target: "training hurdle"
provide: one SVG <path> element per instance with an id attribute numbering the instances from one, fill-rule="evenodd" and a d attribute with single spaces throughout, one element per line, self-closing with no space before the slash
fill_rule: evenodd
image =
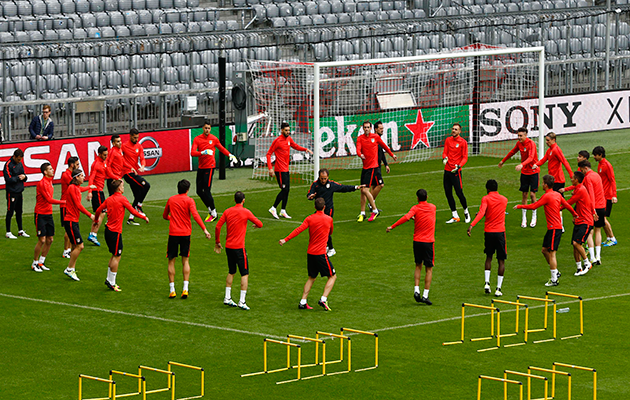
<path id="1" fill-rule="evenodd" d="M 564 337 L 561 337 L 561 340 L 576 338 L 583 336 L 583 299 L 579 296 L 548 291 L 545 298 L 547 299 L 551 296 L 557 296 L 570 298 L 579 300 L 580 320 L 580 333 L 576 335 L 572 335 Z"/>
<path id="2" fill-rule="evenodd" d="M 201 390 L 199 395 L 181 398 L 177 398 L 176 400 L 188 400 L 192 399 L 201 398 L 204 396 L 204 389 L 205 373 L 203 368 L 185 364 L 176 362 L 169 361 L 168 364 L 167 371 L 172 373 L 172 367 L 175 366 L 195 370 L 200 371 L 201 375 Z"/>
<path id="3" fill-rule="evenodd" d="M 496 347 L 489 348 L 477 350 L 479 352 L 497 349 L 500 348 L 500 341 L 501 337 L 500 332 L 500 311 L 498 308 L 491 306 L 478 305 L 469 303 L 462 303 L 461 330 L 461 339 L 457 341 L 451 342 L 444 342 L 443 345 L 448 345 L 459 344 L 464 343 L 465 337 L 465 311 L 466 307 L 469 307 L 483 309 L 491 311 L 491 321 L 490 336 L 487 337 L 471 338 L 470 341 L 477 341 L 490 340 L 496 337 L 497 341 Z M 494 334 L 494 315 L 495 311 L 497 314 L 497 335 Z"/>
<path id="4" fill-rule="evenodd" d="M 127 376 L 138 380 L 138 391 L 134 392 L 121 394 L 117 394 L 116 397 L 120 398 L 138 395 L 142 395 L 142 399 L 146 400 L 146 380 L 144 376 L 119 371 L 113 370 L 109 370 L 109 379 L 113 381 L 113 375 Z M 109 396 L 112 397 L 112 390 L 110 385 L 110 392 Z"/>
<path id="5" fill-rule="evenodd" d="M 523 342 L 508 344 L 504 344 L 504 347 L 510 347 L 522 345 L 527 344 L 528 335 L 529 313 L 529 309 L 527 304 L 516 302 L 507 301 L 505 300 L 493 299 L 490 304 L 494 307 L 495 303 L 497 303 L 516 306 L 516 316 L 515 329 L 513 333 L 501 334 L 498 330 L 497 334 L 501 337 L 509 337 L 518 335 L 519 331 L 519 311 L 521 307 L 525 308 L 525 319 L 524 340 Z"/>
<path id="6" fill-rule="evenodd" d="M 560 367 L 570 368 L 580 370 L 593 372 L 593 400 L 597 400 L 597 374 L 596 369 L 588 367 L 583 367 L 575 365 L 557 362 L 554 362 L 552 368 L 555 371 L 557 366 Z M 555 372 L 552 377 L 552 398 L 555 394 Z"/>
<path id="7" fill-rule="evenodd" d="M 347 340 L 347 366 L 348 364 L 347 370 L 340 371 L 336 372 L 330 372 L 326 375 L 333 375 L 351 372 L 351 338 L 347 336 L 340 334 L 336 334 L 319 331 L 316 332 L 316 339 L 319 339 L 320 335 L 340 339 L 340 358 L 337 360 L 329 360 L 324 363 L 329 364 L 339 363 L 343 362 L 344 356 L 344 346 L 343 344 L 344 340 Z M 316 342 L 315 360 L 318 364 L 319 343 L 320 342 Z"/>
<path id="8" fill-rule="evenodd" d="M 242 374 L 241 377 L 246 377 L 272 373 L 290 370 L 293 367 L 291 366 L 290 351 L 291 347 L 295 347 L 298 351 L 297 372 L 297 379 L 293 379 L 284 381 L 276 382 L 276 384 L 281 384 L 298 381 L 301 379 L 301 346 L 297 344 L 266 338 L 263 341 L 263 357 L 264 367 L 263 371 L 246 374 Z M 283 368 L 280 368 L 272 370 L 268 370 L 267 343 L 272 343 L 281 345 L 286 346 L 287 350 L 287 366 Z"/>
<path id="9" fill-rule="evenodd" d="M 568 395 L 567 400 L 571 400 L 571 374 L 563 371 L 559 371 L 554 369 L 548 369 L 539 367 L 529 366 L 528 369 L 528 374 L 531 374 L 532 370 L 540 372 L 552 373 L 552 389 L 551 398 L 554 399 L 555 397 L 555 375 L 562 375 L 568 377 Z"/>
<path id="10" fill-rule="evenodd" d="M 504 378 L 500 378 L 482 375 L 479 375 L 478 380 L 478 387 L 477 400 L 481 400 L 481 394 L 482 380 L 486 380 L 502 382 L 504 385 L 504 399 L 507 399 L 507 390 L 508 384 L 515 384 L 519 385 L 520 389 L 520 400 L 523 400 L 523 387 L 522 382 L 508 379 Z"/>
<path id="11" fill-rule="evenodd" d="M 520 303 L 521 299 L 544 302 L 544 321 L 543 328 L 530 329 L 526 330 L 528 334 L 529 333 L 542 332 L 547 330 L 548 324 L 548 307 L 549 303 L 553 303 L 553 337 L 549 339 L 544 339 L 535 341 L 532 343 L 539 343 L 553 341 L 556 339 L 556 304 L 555 300 L 546 298 L 541 298 L 521 295 L 517 295 L 517 303 Z"/>
<path id="12" fill-rule="evenodd" d="M 322 374 L 305 377 L 301 379 L 310 379 L 318 377 L 326 376 L 326 344 L 324 340 L 295 335 L 287 335 L 287 342 L 290 343 L 291 339 L 304 340 L 302 341 L 316 342 L 315 363 L 311 364 L 301 364 L 301 360 L 297 365 L 291 367 L 293 368 L 302 368 L 315 366 L 322 365 Z M 322 345 L 322 363 L 318 363 L 318 349 L 320 342 Z"/>
<path id="13" fill-rule="evenodd" d="M 549 400 L 548 393 L 548 379 L 545 377 L 537 375 L 515 371 L 508 370 L 504 370 L 504 379 L 507 379 L 508 374 L 515 375 L 523 377 L 527 377 L 527 400 L 532 400 L 531 395 L 531 378 L 542 380 L 544 381 L 544 397 L 540 399 L 535 400 Z"/>
<path id="14" fill-rule="evenodd" d="M 356 368 L 355 372 L 359 372 L 373 369 L 378 368 L 378 335 L 379 334 L 370 332 L 358 330 L 350 328 L 344 328 L 342 327 L 340 331 L 341 331 L 341 335 L 344 335 L 344 332 L 348 332 L 366 335 L 370 335 L 374 337 L 375 339 L 375 364 L 374 366 L 357 369 Z"/>
<path id="15" fill-rule="evenodd" d="M 116 382 L 111 379 L 105 379 L 86 375 L 80 374 L 79 377 L 79 400 L 105 400 L 109 399 L 114 400 L 116 399 Z M 83 398 L 82 387 L 83 379 L 93 380 L 99 382 L 108 383 L 108 397 L 92 398 Z"/>
<path id="16" fill-rule="evenodd" d="M 144 366 L 140 365 L 138 368 L 138 375 L 142 375 L 142 371 L 150 371 L 159 373 L 167 375 L 167 388 L 161 388 L 150 390 L 145 389 L 144 393 L 147 394 L 169 391 L 171 392 L 171 400 L 175 400 L 175 375 L 173 372 L 160 369 L 152 367 Z"/>

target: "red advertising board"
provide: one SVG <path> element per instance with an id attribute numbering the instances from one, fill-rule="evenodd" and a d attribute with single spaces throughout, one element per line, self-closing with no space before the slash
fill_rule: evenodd
<path id="1" fill-rule="evenodd" d="M 78 157 L 83 170 L 89 175 L 91 165 L 97 155 L 97 148 L 102 145 L 111 147 L 110 141 L 111 135 L 105 136 L 81 137 L 58 139 L 47 141 L 13 143 L 0 145 L 0 168 L 4 168 L 5 163 L 12 157 L 14 151 L 20 147 L 24 152 L 23 166 L 28 177 L 27 186 L 33 186 L 41 179 L 42 175 L 39 168 L 44 162 L 49 162 L 55 170 L 54 182 L 59 184 L 61 175 L 66 168 L 67 159 L 72 156 Z M 190 153 L 190 130 L 185 129 L 140 133 L 140 142 L 143 146 L 146 160 L 146 175 L 188 171 L 192 169 Z M 3 175 L 0 179 L 0 189 L 4 189 L 5 183 Z M 128 139 L 128 134 L 120 135 L 124 144 Z"/>

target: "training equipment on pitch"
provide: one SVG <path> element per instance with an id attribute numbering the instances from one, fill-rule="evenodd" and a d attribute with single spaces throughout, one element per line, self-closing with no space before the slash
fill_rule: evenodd
<path id="1" fill-rule="evenodd" d="M 311 364 L 302 364 L 300 360 L 297 365 L 292 366 L 292 368 L 303 368 L 317 366 L 322 365 L 322 373 L 318 375 L 314 375 L 300 378 L 303 379 L 310 379 L 325 376 L 326 374 L 326 344 L 324 340 L 317 338 L 312 338 L 301 336 L 288 334 L 287 337 L 287 343 L 291 343 L 291 339 L 295 339 L 309 342 L 313 342 L 316 344 L 315 357 L 315 363 Z M 318 358 L 318 350 L 320 342 L 322 345 L 322 361 L 323 362 L 319 363 Z"/>
<path id="2" fill-rule="evenodd" d="M 110 379 L 106 379 L 80 374 L 79 377 L 79 400 L 105 400 L 109 399 L 114 400 L 116 399 L 116 382 Z M 83 398 L 83 379 L 93 380 L 99 382 L 108 383 L 108 397 L 92 398 Z"/>
<path id="3" fill-rule="evenodd" d="M 490 340 L 496 337 L 497 341 L 497 345 L 494 347 L 476 350 L 479 352 L 498 349 L 500 348 L 500 340 L 502 336 L 500 333 L 500 311 L 497 307 L 480 305 L 468 303 L 462 303 L 461 324 L 461 336 L 460 340 L 452 342 L 444 342 L 443 345 L 463 344 L 465 340 L 465 311 L 466 307 L 477 308 L 491 311 L 491 317 L 490 336 L 485 337 L 471 338 L 470 341 L 477 341 Z M 496 325 L 497 334 L 495 335 L 494 315 L 496 311 L 497 319 Z"/>
<path id="4" fill-rule="evenodd" d="M 126 393 L 116 394 L 115 397 L 120 398 L 132 396 L 141 395 L 142 396 L 142 400 L 146 400 L 146 378 L 139 374 L 134 374 L 113 370 L 109 370 L 109 380 L 113 381 L 113 376 L 116 375 L 124 376 L 133 378 L 138 380 L 138 388 L 137 392 Z M 114 399 L 111 386 L 110 387 L 109 397 Z"/>
<path id="5" fill-rule="evenodd" d="M 335 169 L 362 168 L 362 162 L 356 155 L 356 136 L 362 133 L 362 121 L 382 121 L 384 130 L 382 138 L 403 163 L 443 158 L 441 148 L 454 123 L 462 125 L 462 134 L 470 144 L 470 154 L 502 156 L 512 147 L 517 128 L 544 119 L 544 47 L 504 48 L 475 44 L 451 53 L 442 53 L 396 58 L 367 59 L 316 63 L 252 60 L 249 64 L 254 100 L 258 115 L 250 131 L 255 143 L 253 178 L 268 178 L 266 154 L 273 140 L 279 135 L 281 122 L 287 122 L 297 143 L 314 151 L 313 156 L 291 150 L 290 172 L 292 176 L 302 175 L 305 180 L 317 179 L 317 171 L 321 168 Z M 538 130 L 532 129 L 532 134 L 538 137 L 539 156 L 544 155 L 544 127 Z"/>
<path id="6" fill-rule="evenodd" d="M 571 298 L 579 300 L 580 317 L 580 333 L 575 335 L 565 336 L 567 337 L 561 337 L 561 340 L 576 338 L 582 337 L 584 333 L 583 326 L 583 300 L 581 296 L 566 294 L 555 292 L 548 291 L 545 298 L 547 299 L 551 296 L 557 296 Z"/>
<path id="7" fill-rule="evenodd" d="M 344 335 L 344 332 L 348 332 L 372 336 L 375 338 L 375 362 L 374 366 L 367 367 L 354 370 L 355 372 L 359 372 L 374 369 L 379 367 L 378 361 L 378 334 L 376 333 L 358 330 L 350 328 L 345 328 L 341 327 L 341 335 Z"/>
<path id="8" fill-rule="evenodd" d="M 164 374 L 167 376 L 167 387 L 150 390 L 145 390 L 145 394 L 157 393 L 161 392 L 170 391 L 171 393 L 171 400 L 175 400 L 175 375 L 173 372 L 151 367 L 139 365 L 138 370 L 139 370 L 138 375 L 142 375 L 142 371 L 149 371 Z"/>
<path id="9" fill-rule="evenodd" d="M 597 373 L 595 368 L 585 367 L 569 364 L 558 362 L 554 362 L 553 365 L 552 370 L 556 371 L 556 367 L 560 367 L 569 368 L 585 371 L 589 371 L 593 372 L 593 400 L 597 400 Z M 555 372 L 552 377 L 552 399 L 555 395 Z"/>
<path id="10" fill-rule="evenodd" d="M 522 382 L 508 379 L 504 378 L 500 378 L 483 375 L 479 375 L 478 380 L 478 387 L 477 400 L 481 400 L 481 394 L 482 380 L 486 380 L 502 382 L 504 387 L 504 399 L 507 399 L 508 387 L 507 383 L 519 385 L 520 397 L 518 399 L 523 400 L 523 386 Z"/>
<path id="11" fill-rule="evenodd" d="M 534 375 L 529 373 L 517 372 L 519 371 L 504 370 L 504 379 L 507 379 L 508 375 L 515 375 L 527 378 L 527 400 L 532 400 L 531 395 L 531 378 L 542 380 L 544 383 L 544 397 L 535 400 L 546 400 L 550 399 L 548 396 L 549 391 L 548 390 L 548 380 L 545 376 Z"/>
<path id="12" fill-rule="evenodd" d="M 555 376 L 560 375 L 567 376 L 568 380 L 568 396 L 567 400 L 571 400 L 571 389 L 572 379 L 571 374 L 566 372 L 553 369 L 542 368 L 540 367 L 528 366 L 528 374 L 531 374 L 532 370 L 540 372 L 551 373 L 552 375 L 552 390 L 551 399 L 555 398 Z"/>
<path id="13" fill-rule="evenodd" d="M 265 338 L 263 341 L 263 371 L 245 374 L 242 374 L 241 377 L 246 377 L 272 373 L 290 370 L 292 368 L 291 363 L 291 356 L 290 351 L 291 347 L 297 348 L 298 353 L 297 370 L 297 378 L 278 382 L 275 384 L 281 384 L 298 381 L 301 379 L 301 360 L 302 350 L 300 345 L 293 343 L 281 341 L 273 339 Z M 286 367 L 270 370 L 268 368 L 267 343 L 272 343 L 286 346 L 287 352 L 287 363 Z"/>
<path id="14" fill-rule="evenodd" d="M 322 363 L 327 364 L 341 363 L 344 359 L 344 340 L 347 340 L 347 370 L 340 371 L 334 372 L 328 372 L 327 375 L 333 375 L 346 373 L 351 372 L 351 338 L 342 334 L 336 334 L 318 331 L 316 333 L 316 339 L 319 339 L 320 336 L 324 336 L 341 339 L 340 341 L 340 358 L 336 360 L 321 361 Z M 318 363 L 319 346 L 319 342 L 316 342 L 315 362 Z"/>
<path id="15" fill-rule="evenodd" d="M 557 308 L 555 300 L 546 298 L 542 298 L 534 297 L 529 296 L 517 295 L 517 303 L 520 303 L 521 299 L 544 302 L 544 323 L 543 328 L 529 329 L 528 328 L 527 333 L 531 333 L 542 332 L 546 331 L 548 327 L 548 307 L 549 303 L 553 304 L 553 337 L 551 338 L 534 341 L 532 343 L 540 343 L 552 341 L 556 340 L 556 331 L 557 325 L 556 310 Z"/>
<path id="16" fill-rule="evenodd" d="M 200 398 L 204 397 L 205 376 L 205 372 L 203 368 L 195 366 L 185 364 L 177 362 L 169 361 L 168 363 L 167 372 L 171 372 L 173 366 L 199 371 L 200 373 L 200 394 L 194 396 L 179 398 L 174 399 L 176 400 L 188 400 L 193 399 Z M 173 377 L 173 393 L 175 392 L 174 385 L 174 374 Z"/>
<path id="17" fill-rule="evenodd" d="M 504 347 L 510 347 L 522 345 L 527 344 L 528 333 L 529 317 L 529 308 L 527 304 L 496 299 L 491 300 L 491 304 L 494 308 L 495 303 L 517 306 L 516 307 L 515 329 L 513 333 L 503 334 L 497 333 L 501 338 L 506 337 L 517 336 L 519 333 L 519 311 L 521 307 L 525 308 L 525 319 L 524 338 L 523 342 L 508 344 L 504 344 Z"/>

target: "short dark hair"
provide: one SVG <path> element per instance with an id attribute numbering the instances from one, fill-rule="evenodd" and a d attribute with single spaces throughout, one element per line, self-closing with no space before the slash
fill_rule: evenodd
<path id="1" fill-rule="evenodd" d="M 603 146 L 597 146 L 593 149 L 592 153 L 593 155 L 597 155 L 603 157 L 601 158 L 605 158 L 606 157 L 605 152 L 605 150 Z"/>
<path id="2" fill-rule="evenodd" d="M 524 132 L 526 135 L 528 132 L 528 131 L 526 127 L 521 127 L 517 129 L 517 133 Z"/>
<path id="3" fill-rule="evenodd" d="M 234 196 L 235 203 L 237 204 L 241 204 L 245 198 L 245 194 L 243 192 L 239 191 L 237 191 Z"/>
<path id="4" fill-rule="evenodd" d="M 13 157 L 23 157 L 24 155 L 24 154 L 23 150 L 18 148 L 18 149 L 15 150 L 13 154 Z"/>
<path id="5" fill-rule="evenodd" d="M 104 153 L 104 152 L 109 150 L 108 149 L 106 146 L 101 146 L 103 145 L 99 146 L 98 150 L 98 154 L 100 155 Z"/>
<path id="6" fill-rule="evenodd" d="M 182 194 L 186 193 L 189 189 L 191 185 L 191 184 L 188 180 L 184 179 L 182 179 L 177 183 L 178 194 Z"/>
<path id="7" fill-rule="evenodd" d="M 318 176 L 322 174 L 323 173 L 327 173 L 325 174 L 329 175 L 329 170 L 327 168 L 323 168 L 319 170 L 318 175 Z"/>
<path id="8" fill-rule="evenodd" d="M 210 119 L 206 118 L 205 120 L 204 118 L 204 121 L 202 125 L 202 127 L 206 125 L 208 125 L 212 126 L 212 121 Z"/>
<path id="9" fill-rule="evenodd" d="M 68 158 L 67 162 L 67 166 L 69 167 L 79 161 L 78 157 L 73 157 L 75 156 Z"/>
<path id="10" fill-rule="evenodd" d="M 43 163 L 40 167 L 40 170 L 43 175 L 44 173 L 49 166 L 51 166 L 52 165 L 48 162 Z"/>
<path id="11" fill-rule="evenodd" d="M 489 179 L 486 183 L 486 188 L 488 192 L 498 191 L 498 185 L 497 181 L 493 179 Z"/>
<path id="12" fill-rule="evenodd" d="M 290 127 L 289 123 L 285 121 L 284 121 L 280 124 L 280 128 L 281 130 L 285 128 Z"/>
<path id="13" fill-rule="evenodd" d="M 548 174 L 543 176 L 543 183 L 547 185 L 548 188 L 553 188 L 554 182 L 555 182 L 555 178 L 551 175 Z"/>
<path id="14" fill-rule="evenodd" d="M 129 135 L 135 135 L 140 133 L 138 129 L 134 128 L 132 128 L 129 133 Z"/>
<path id="15" fill-rule="evenodd" d="M 461 129 L 459 130 L 462 130 L 462 127 L 460 123 L 455 123 L 451 126 L 457 126 Z"/>
<path id="16" fill-rule="evenodd" d="M 321 198 L 317 198 L 314 203 L 315 205 L 315 209 L 318 211 L 322 211 L 325 207 L 325 201 L 324 199 L 320 197 Z"/>
<path id="17" fill-rule="evenodd" d="M 383 125 L 382 121 L 377 121 L 374 125 L 375 130 L 378 126 L 382 126 Z"/>
<path id="18" fill-rule="evenodd" d="M 428 197 L 427 191 L 424 189 L 418 189 L 416 193 L 416 194 L 418 201 L 426 201 Z"/>
<path id="19" fill-rule="evenodd" d="M 579 162 L 578 165 L 579 168 L 588 167 L 586 168 L 591 168 L 591 164 L 590 161 L 587 160 L 583 160 Z"/>
<path id="20" fill-rule="evenodd" d="M 113 134 L 115 135 L 112 135 L 110 141 L 113 143 L 115 139 L 121 138 L 119 137 L 121 136 L 117 134 Z"/>
<path id="21" fill-rule="evenodd" d="M 118 180 L 114 180 L 111 184 L 111 188 L 112 187 L 114 193 L 118 191 L 118 189 L 123 183 L 124 182 L 120 179 L 116 179 Z"/>
<path id="22" fill-rule="evenodd" d="M 584 150 L 580 151 L 579 151 L 578 155 L 579 155 L 588 160 L 590 157 L 590 155 L 588 151 Z"/>
<path id="23" fill-rule="evenodd" d="M 372 126 L 372 123 L 371 122 L 366 120 L 366 122 L 365 120 L 362 124 L 362 126 L 366 124 L 369 124 L 367 125 Z"/>
<path id="24" fill-rule="evenodd" d="M 584 178 L 584 174 L 580 171 L 575 171 L 573 174 L 573 176 L 577 179 L 579 183 L 582 183 Z"/>

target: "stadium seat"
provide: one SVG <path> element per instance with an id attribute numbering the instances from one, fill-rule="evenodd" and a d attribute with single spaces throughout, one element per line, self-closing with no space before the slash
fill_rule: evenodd
<path id="1" fill-rule="evenodd" d="M 18 16 L 18 5 L 12 2 L 3 2 L 2 6 L 4 15 L 6 17 L 14 17 Z"/>
<path id="2" fill-rule="evenodd" d="M 331 7 L 330 3 L 326 0 L 318 0 L 318 13 L 321 14 L 330 14 L 331 12 Z"/>
<path id="3" fill-rule="evenodd" d="M 32 4 L 28 1 L 18 1 L 16 2 L 17 6 L 17 14 L 21 17 L 33 16 L 32 8 Z"/>
<path id="4" fill-rule="evenodd" d="M 105 11 L 105 5 L 103 0 L 90 0 L 90 12 L 95 13 L 101 12 Z"/>

